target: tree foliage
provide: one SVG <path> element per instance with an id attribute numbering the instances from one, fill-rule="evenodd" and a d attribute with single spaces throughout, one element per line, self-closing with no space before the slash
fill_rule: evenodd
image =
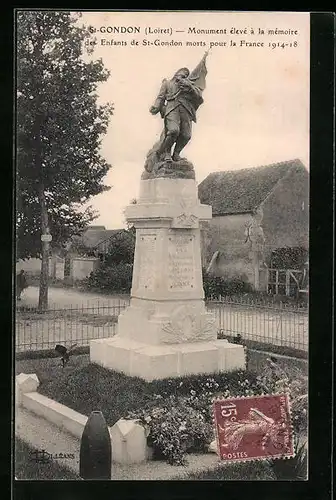
<path id="1" fill-rule="evenodd" d="M 133 266 L 130 264 L 122 263 L 118 264 L 112 263 L 108 265 L 104 264 L 95 271 L 91 273 L 89 277 L 83 280 L 82 284 L 87 290 L 98 291 L 108 293 L 129 294 L 131 290 Z"/>
<path id="2" fill-rule="evenodd" d="M 105 258 L 105 263 L 107 266 L 111 264 L 118 264 L 122 263 L 127 264 L 133 264 L 134 259 L 135 245 L 135 231 L 132 227 L 128 230 L 120 230 L 113 234 L 109 241 L 109 250 Z"/>
<path id="3" fill-rule="evenodd" d="M 100 153 L 101 139 L 106 132 L 112 111 L 111 104 L 98 104 L 97 86 L 108 79 L 109 73 L 104 67 L 101 59 L 95 61 L 85 53 L 85 41 L 89 35 L 87 29 L 79 24 L 79 15 L 68 12 L 46 11 L 18 11 L 17 16 L 17 166 L 16 174 L 17 210 L 16 228 L 17 232 L 17 258 L 38 257 L 41 251 L 41 195 L 45 201 L 50 231 L 53 237 L 53 245 L 61 245 L 72 235 L 82 230 L 96 216 L 91 207 L 82 209 L 91 197 L 109 189 L 102 182 L 110 167 Z"/>
<path id="4" fill-rule="evenodd" d="M 127 230 L 123 229 L 115 232 L 109 239 L 109 248 L 108 253 L 104 256 L 104 260 L 96 271 L 92 272 L 88 278 L 84 280 L 83 285 L 88 289 L 114 293 L 130 293 L 132 282 L 133 265 L 135 248 L 135 228 L 131 228 Z"/>

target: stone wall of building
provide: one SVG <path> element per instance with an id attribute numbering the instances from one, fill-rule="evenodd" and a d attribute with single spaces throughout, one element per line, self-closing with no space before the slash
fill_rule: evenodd
<path id="1" fill-rule="evenodd" d="M 215 275 L 230 278 L 240 277 L 254 285 L 254 272 L 253 261 L 251 253 L 251 245 L 246 240 L 247 236 L 246 232 L 252 221 L 252 216 L 249 214 L 238 214 L 236 215 L 216 216 L 209 222 L 207 227 L 204 231 L 202 239 L 203 247 L 203 267 L 208 266 L 215 252 L 219 252 L 218 256 L 211 268 L 211 272 Z"/>
<path id="2" fill-rule="evenodd" d="M 262 204 L 263 216 L 262 225 L 265 237 L 267 254 L 266 257 L 269 261 L 272 250 L 279 248 L 290 247 L 288 248 L 300 247 L 308 249 L 309 237 L 309 181 L 307 171 L 300 170 L 292 173 L 280 181 L 272 193 Z"/>
<path id="3" fill-rule="evenodd" d="M 76 257 L 71 260 L 71 272 L 70 276 L 73 281 L 79 281 L 84 279 L 89 276 L 91 272 L 96 271 L 101 261 L 97 258 L 81 257 Z"/>

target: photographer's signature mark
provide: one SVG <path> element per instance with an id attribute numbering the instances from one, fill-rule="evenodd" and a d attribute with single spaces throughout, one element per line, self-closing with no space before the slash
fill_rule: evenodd
<path id="1" fill-rule="evenodd" d="M 36 449 L 30 453 L 30 460 L 36 462 L 34 463 L 46 464 L 50 463 L 54 460 L 59 460 L 68 459 L 72 460 L 75 459 L 75 455 L 72 453 L 65 453 L 59 452 L 61 453 L 53 454 L 48 452 L 44 449 L 40 450 Z"/>

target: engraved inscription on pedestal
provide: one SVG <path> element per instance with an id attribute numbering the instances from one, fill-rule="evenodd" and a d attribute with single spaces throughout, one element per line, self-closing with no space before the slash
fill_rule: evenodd
<path id="1" fill-rule="evenodd" d="M 139 257 L 138 275 L 138 279 L 137 286 L 139 290 L 146 291 L 154 291 L 154 281 L 155 277 L 154 268 L 155 256 L 156 250 L 157 238 L 156 234 L 140 233 L 138 237 L 139 238 L 138 249 L 137 249 Z"/>
<path id="2" fill-rule="evenodd" d="M 195 286 L 195 272 L 194 249 L 194 236 L 189 231 L 185 232 L 179 231 L 174 232 L 172 231 L 168 238 L 168 289 L 171 291 L 176 291 L 193 290 Z"/>

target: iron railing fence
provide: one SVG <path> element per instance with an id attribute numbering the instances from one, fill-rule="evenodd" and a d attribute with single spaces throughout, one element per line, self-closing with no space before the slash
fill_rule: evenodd
<path id="1" fill-rule="evenodd" d="M 117 331 L 117 326 L 118 316 L 128 305 L 127 301 L 111 302 L 98 302 L 88 305 L 70 305 L 65 308 L 58 308 L 52 307 L 42 313 L 32 308 L 21 308 L 16 312 L 15 331 L 15 340 L 16 352 L 31 351 L 54 349 L 56 344 L 62 344 L 68 347 L 75 344 L 78 346 L 87 346 L 92 339 L 111 337 L 115 335 Z"/>
<path id="2" fill-rule="evenodd" d="M 219 302 L 223 304 L 235 304 L 241 306 L 245 306 L 252 307 L 250 306 L 260 307 L 266 309 L 272 309 L 290 310 L 294 312 L 299 312 L 308 313 L 308 306 L 306 298 L 299 300 L 288 298 L 285 295 L 278 297 L 272 294 L 264 294 L 256 295 L 247 293 L 234 295 L 235 294 L 225 295 L 211 296 L 206 299 L 207 303 Z"/>
<path id="3" fill-rule="evenodd" d="M 308 336 L 308 309 L 306 305 L 302 304 L 275 302 L 263 299 L 236 297 L 220 297 L 219 299 L 207 301 L 207 308 L 215 314 L 217 327 L 219 336 L 231 339 L 239 336 L 242 341 L 249 341 L 257 343 L 257 344 L 282 347 L 307 352 L 309 343 Z"/>
<path id="4" fill-rule="evenodd" d="M 56 344 L 84 346 L 88 346 L 90 340 L 100 338 L 113 337 L 117 332 L 118 315 L 130 304 L 128 300 L 116 300 L 112 300 L 79 305 L 70 305 L 66 308 L 52 307 L 45 312 L 41 313 L 35 308 L 18 308 L 16 312 L 15 327 L 15 340 L 16 352 L 33 351 L 54 349 Z M 266 345 L 290 348 L 308 352 L 308 311 L 306 307 L 290 304 L 274 303 L 242 297 L 234 297 L 230 296 L 206 301 L 206 308 L 214 313 L 216 326 L 219 337 L 225 337 L 231 339 L 239 337 L 242 341 L 250 341 Z"/>

